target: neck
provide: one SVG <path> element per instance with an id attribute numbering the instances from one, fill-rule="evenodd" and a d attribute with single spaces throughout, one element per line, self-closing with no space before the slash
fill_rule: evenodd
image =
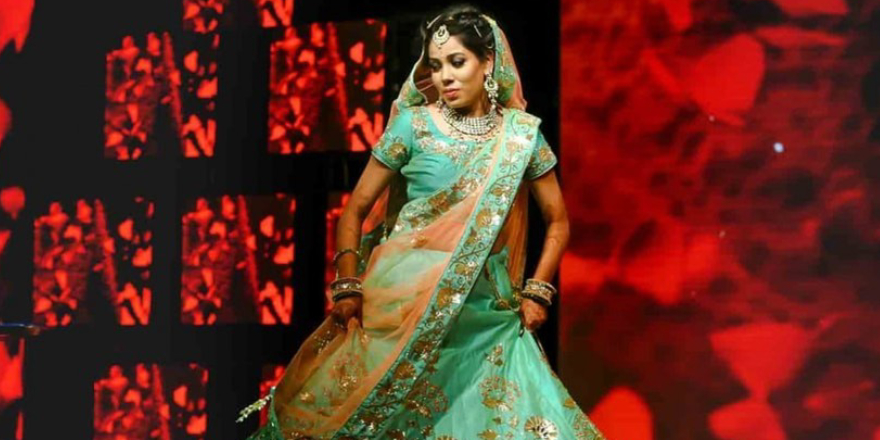
<path id="1" fill-rule="evenodd" d="M 457 110 L 463 115 L 467 117 L 480 117 L 486 115 L 491 107 L 486 101 L 485 99 L 481 99 L 474 104 L 468 107 L 464 107 Z"/>

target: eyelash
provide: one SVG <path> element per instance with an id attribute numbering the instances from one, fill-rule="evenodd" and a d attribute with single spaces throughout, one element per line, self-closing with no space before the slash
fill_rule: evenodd
<path id="1" fill-rule="evenodd" d="M 461 60 L 457 60 L 452 62 L 452 63 L 454 67 L 459 68 L 463 65 L 465 61 Z M 435 71 L 439 70 L 440 66 L 438 64 L 434 64 L 430 67 Z"/>

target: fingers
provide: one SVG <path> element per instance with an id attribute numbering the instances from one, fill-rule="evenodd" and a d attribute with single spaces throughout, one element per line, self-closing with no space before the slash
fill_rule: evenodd
<path id="1" fill-rule="evenodd" d="M 533 331 L 537 329 L 546 321 L 547 317 L 546 311 L 540 305 L 531 305 L 533 304 L 525 305 L 525 303 L 521 309 L 521 315 L 524 326 L 530 331 Z"/>
<path id="2" fill-rule="evenodd" d="M 335 323 L 339 325 L 345 326 L 352 317 L 356 317 L 360 326 L 362 319 L 362 309 L 359 304 L 351 301 L 342 300 L 335 304 L 331 312 L 331 315 Z"/>

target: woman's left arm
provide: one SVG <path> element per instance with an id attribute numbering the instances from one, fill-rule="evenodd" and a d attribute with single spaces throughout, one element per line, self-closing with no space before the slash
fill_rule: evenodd
<path id="1" fill-rule="evenodd" d="M 569 239 L 569 221 L 561 190 L 554 170 L 552 170 L 531 181 L 531 191 L 539 206 L 547 228 L 543 247 L 538 264 L 533 277 L 550 283 L 558 268 Z"/>
<path id="2" fill-rule="evenodd" d="M 569 222 L 561 190 L 554 169 L 530 181 L 531 192 L 537 201 L 547 228 L 544 243 L 538 264 L 533 277 L 540 280 L 550 282 L 558 268 L 569 239 Z M 521 312 L 525 327 L 531 331 L 539 327 L 547 320 L 547 311 L 545 307 L 530 299 L 526 298 L 522 300 Z"/>

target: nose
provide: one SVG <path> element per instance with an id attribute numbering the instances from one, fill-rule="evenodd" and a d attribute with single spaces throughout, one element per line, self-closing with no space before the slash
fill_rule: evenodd
<path id="1" fill-rule="evenodd" d="M 444 85 L 446 85 L 452 82 L 452 77 L 450 71 L 450 69 L 448 65 L 444 65 L 441 69 L 440 75 L 441 81 L 442 81 Z"/>

